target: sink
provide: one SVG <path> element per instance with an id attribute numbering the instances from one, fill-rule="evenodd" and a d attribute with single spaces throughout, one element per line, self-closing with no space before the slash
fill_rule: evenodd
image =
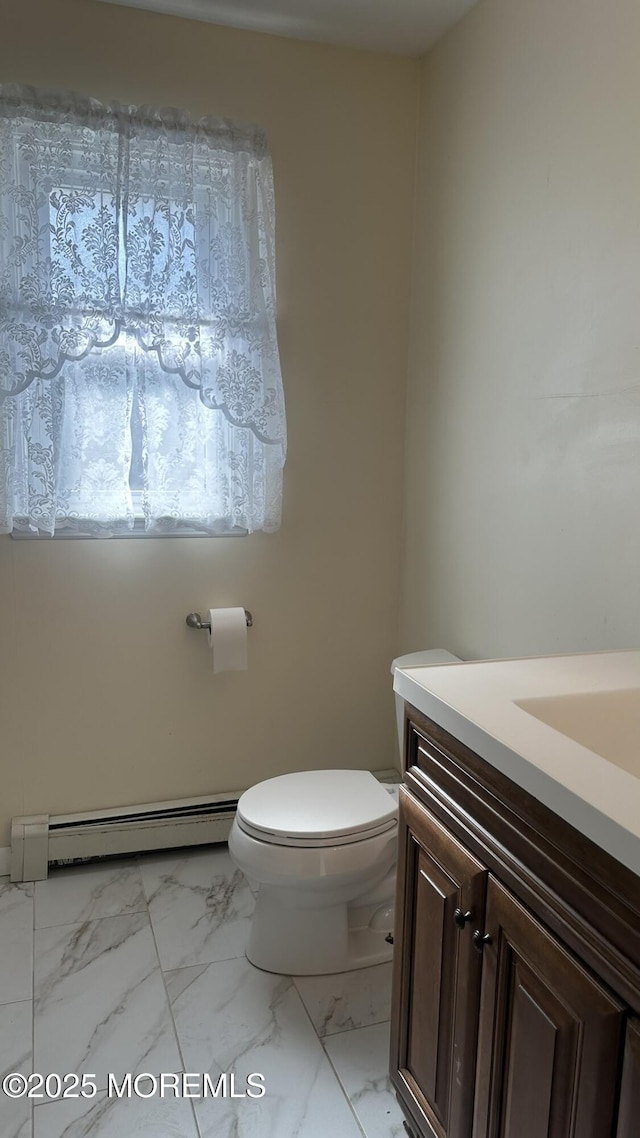
<path id="1" fill-rule="evenodd" d="M 640 687 L 615 690 L 605 690 L 529 698 L 515 701 L 516 705 L 530 715 L 599 755 L 610 763 L 640 778 Z"/>
<path id="2" fill-rule="evenodd" d="M 394 689 L 408 703 L 564 819 L 640 877 L 640 650 L 626 650 L 555 656 L 464 662 L 439 666 L 398 668 L 394 680 Z"/>

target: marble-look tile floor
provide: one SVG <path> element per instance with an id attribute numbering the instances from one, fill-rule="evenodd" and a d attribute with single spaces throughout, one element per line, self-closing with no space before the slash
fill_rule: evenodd
<path id="1" fill-rule="evenodd" d="M 403 1132 L 402 1117 L 387 1080 L 391 964 L 333 976 L 294 978 L 261 972 L 246 961 L 244 950 L 254 901 L 250 886 L 232 864 L 225 845 L 51 871 L 48 881 L 18 886 L 0 877 L 0 1079 L 8 1073 L 88 1073 L 95 1079 L 96 1096 L 60 1099 L 52 1097 L 11 1100 L 0 1092 L 0 1138 L 327 1138 L 396 1138 Z M 127 1073 L 156 1075 L 186 1072 L 209 1076 L 214 1087 L 224 1072 L 234 1072 L 236 1094 L 246 1090 L 248 1074 L 264 1075 L 265 1097 L 176 1098 L 169 1089 L 165 1096 L 118 1098 L 108 1090 L 110 1072 L 120 1080 Z M 150 1081 L 139 1085 L 144 1094 L 151 1090 Z"/>

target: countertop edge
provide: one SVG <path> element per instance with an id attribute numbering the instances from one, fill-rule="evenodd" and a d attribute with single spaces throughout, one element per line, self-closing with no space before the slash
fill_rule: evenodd
<path id="1" fill-rule="evenodd" d="M 637 875 L 640 876 L 640 839 L 608 815 L 597 809 L 570 789 L 489 733 L 462 713 L 412 678 L 410 670 L 397 669 L 394 681 L 394 690 L 405 700 L 514 782 Z"/>

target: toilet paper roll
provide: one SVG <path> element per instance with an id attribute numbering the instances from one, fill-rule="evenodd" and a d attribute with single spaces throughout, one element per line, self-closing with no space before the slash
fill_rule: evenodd
<path id="1" fill-rule="evenodd" d="M 245 610 L 239 607 L 231 608 L 213 608 L 209 610 L 210 630 L 208 636 L 213 656 L 213 672 L 247 669 L 247 628 Z"/>

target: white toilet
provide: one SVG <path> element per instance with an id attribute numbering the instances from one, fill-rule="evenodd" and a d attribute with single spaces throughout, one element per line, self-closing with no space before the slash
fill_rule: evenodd
<path id="1" fill-rule="evenodd" d="M 397 788 L 379 782 L 370 772 L 359 770 L 316 770 L 283 775 L 258 783 L 241 796 L 228 842 L 233 861 L 258 888 L 255 911 L 252 917 L 247 957 L 255 965 L 270 972 L 298 975 L 312 975 L 346 971 L 387 961 L 392 957 L 397 821 Z M 407 655 L 394 660 L 392 668 L 457 662 L 457 658 L 442 649 Z M 396 698 L 400 752 L 402 757 L 402 701 Z"/>

